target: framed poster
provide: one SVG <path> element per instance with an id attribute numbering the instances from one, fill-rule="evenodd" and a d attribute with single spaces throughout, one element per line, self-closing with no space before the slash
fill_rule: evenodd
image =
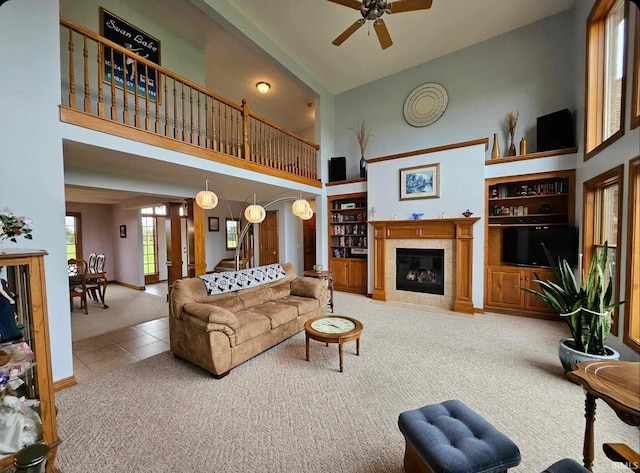
<path id="1" fill-rule="evenodd" d="M 145 66 L 145 64 L 137 63 L 137 72 L 135 67 L 136 61 L 131 57 L 112 50 L 112 48 L 104 47 L 103 54 L 104 65 L 103 74 L 103 81 L 110 84 L 113 76 L 115 87 L 122 88 L 126 85 L 126 89 L 131 92 L 135 92 L 137 86 L 137 94 L 145 97 L 148 86 L 149 99 L 155 101 L 157 97 L 158 84 L 157 83 L 158 75 L 156 70 Z M 106 38 L 140 56 L 160 65 L 160 41 L 101 7 L 100 12 L 100 34 Z M 136 71 L 137 73 L 137 85 L 136 82 Z"/>
<path id="2" fill-rule="evenodd" d="M 121 238 L 126 238 L 127 236 L 126 225 L 120 225 L 119 229 L 120 237 Z"/>
<path id="3" fill-rule="evenodd" d="M 400 169 L 400 200 L 420 199 L 433 198 L 438 198 L 440 193 L 439 182 L 439 164 L 428 164 L 404 169 Z"/>
<path id="4" fill-rule="evenodd" d="M 209 232 L 218 232 L 219 230 L 219 217 L 208 217 L 208 228 Z"/>

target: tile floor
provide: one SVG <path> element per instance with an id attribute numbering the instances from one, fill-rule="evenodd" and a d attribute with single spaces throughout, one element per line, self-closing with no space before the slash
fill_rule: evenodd
<path id="1" fill-rule="evenodd" d="M 99 374 L 104 373 L 125 365 L 136 362 L 160 353 L 169 350 L 169 326 L 168 317 L 154 320 L 74 342 L 72 346 L 73 357 L 74 375 L 78 383 L 86 381 Z"/>

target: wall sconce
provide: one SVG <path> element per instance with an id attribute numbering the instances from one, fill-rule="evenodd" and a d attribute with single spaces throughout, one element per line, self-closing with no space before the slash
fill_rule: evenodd
<path id="1" fill-rule="evenodd" d="M 255 84 L 257 89 L 260 93 L 265 94 L 270 91 L 270 84 L 266 82 L 262 81 Z"/>

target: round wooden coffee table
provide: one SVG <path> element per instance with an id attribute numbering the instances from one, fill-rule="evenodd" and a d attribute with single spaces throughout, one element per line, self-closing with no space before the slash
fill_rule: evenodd
<path id="1" fill-rule="evenodd" d="M 309 362 L 309 340 L 313 339 L 327 344 L 332 343 L 337 343 L 339 347 L 340 372 L 343 372 L 343 344 L 351 341 L 356 340 L 356 355 L 360 355 L 360 336 L 363 329 L 363 324 L 356 319 L 344 316 L 334 315 L 313 318 L 307 321 L 304 326 L 306 337 L 306 358 Z"/>

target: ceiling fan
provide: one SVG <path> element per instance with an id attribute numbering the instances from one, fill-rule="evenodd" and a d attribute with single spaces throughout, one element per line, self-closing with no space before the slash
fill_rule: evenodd
<path id="1" fill-rule="evenodd" d="M 373 22 L 374 29 L 381 45 L 382 49 L 390 47 L 393 43 L 384 21 L 381 17 L 385 14 L 399 13 L 419 10 L 428 9 L 432 6 L 432 0 L 398 0 L 394 1 L 382 0 L 328 0 L 330 1 L 360 11 L 363 18 L 358 20 L 346 29 L 346 30 L 333 40 L 332 45 L 339 46 L 369 20 Z"/>

